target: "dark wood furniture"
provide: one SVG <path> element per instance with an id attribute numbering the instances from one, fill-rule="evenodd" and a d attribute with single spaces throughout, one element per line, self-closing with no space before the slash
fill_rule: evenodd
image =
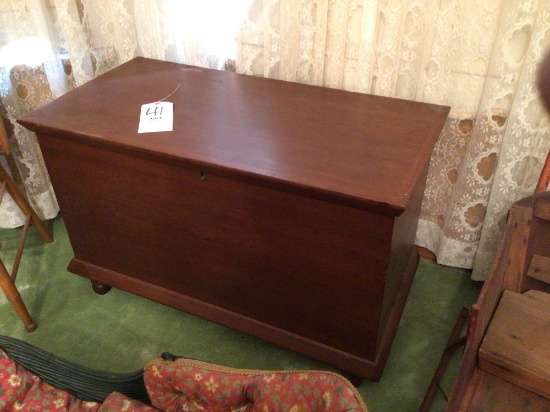
<path id="1" fill-rule="evenodd" d="M 510 209 L 506 227 L 487 280 L 471 313 L 467 342 L 461 367 L 447 406 L 446 411 L 507 411 L 511 412 L 538 411 L 550 411 L 550 366 L 548 359 L 549 332 L 547 327 L 550 310 L 550 192 L 533 195 L 514 204 Z"/>
<path id="2" fill-rule="evenodd" d="M 9 272 L 0 258 L 0 287 L 23 323 L 27 331 L 32 332 L 36 329 L 37 325 L 31 317 L 15 284 L 16 279 L 28 231 L 31 224 L 35 227 L 44 240 L 49 243 L 53 242 L 53 238 L 45 227 L 36 213 L 20 191 L 10 175 L 0 163 L 0 202 L 1 204 L 5 191 L 9 194 L 25 216 L 25 223 L 22 229 L 20 239 L 11 272 Z M 0 119 L 0 155 L 10 155 L 10 148 L 8 138 L 1 117 Z"/>
<path id="3" fill-rule="evenodd" d="M 75 255 L 67 269 L 92 280 L 100 292 L 114 286 L 251 334 L 321 360 L 362 378 L 380 379 L 418 262 L 414 240 L 430 155 L 450 108 L 229 73 L 142 58 L 136 58 L 18 120 L 22 125 L 36 132 L 64 217 Z M 157 101 L 172 92 L 180 84 L 179 90 L 166 100 L 174 103 L 174 132 L 137 134 L 140 105 Z"/>

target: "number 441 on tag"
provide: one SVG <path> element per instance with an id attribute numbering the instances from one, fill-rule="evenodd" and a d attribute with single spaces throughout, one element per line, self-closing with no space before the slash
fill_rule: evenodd
<path id="1" fill-rule="evenodd" d="M 156 102 L 142 105 L 138 130 L 138 133 L 147 133 L 167 131 L 173 131 L 173 103 L 169 102 Z"/>

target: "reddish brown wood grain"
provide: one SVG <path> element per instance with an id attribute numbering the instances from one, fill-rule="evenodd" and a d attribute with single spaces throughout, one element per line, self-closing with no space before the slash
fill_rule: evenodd
<path id="1" fill-rule="evenodd" d="M 423 169 L 450 108 L 446 107 L 247 76 L 140 58 L 136 58 L 18 120 L 24 125 L 39 132 L 65 132 L 72 136 L 84 136 L 91 141 L 125 147 L 143 152 L 178 159 L 186 159 L 198 166 L 215 165 L 218 170 L 231 174 L 262 176 L 262 180 L 282 181 L 305 190 L 330 193 L 339 198 L 355 200 L 361 203 L 381 203 L 398 213 L 403 212 Z M 140 105 L 162 99 L 179 84 L 181 88 L 167 100 L 174 102 L 174 131 L 151 134 L 137 134 Z"/>
<path id="2" fill-rule="evenodd" d="M 9 154 L 10 150 L 9 143 L 6 131 L 4 125 L 4 121 L 2 117 L 0 117 L 0 155 L 5 154 Z"/>
<path id="3" fill-rule="evenodd" d="M 358 376 L 379 380 L 418 262 L 414 239 L 430 153 L 448 113 L 448 108 L 221 72 L 138 58 L 83 86 L 19 120 L 37 134 L 55 188 L 75 255 L 68 269 L 100 283 L 118 287 L 238 329 L 322 360 Z M 140 105 L 165 97 L 180 83 L 180 88 L 169 100 L 174 101 L 174 132 L 137 134 Z"/>
<path id="4" fill-rule="evenodd" d="M 478 354 L 480 368 L 496 375 L 523 388 L 550 398 L 550 361 L 547 356 L 550 349 L 550 330 L 546 327 L 550 322 L 550 294 L 531 289 L 523 294 L 510 291 L 504 291 L 497 309 L 481 345 Z"/>

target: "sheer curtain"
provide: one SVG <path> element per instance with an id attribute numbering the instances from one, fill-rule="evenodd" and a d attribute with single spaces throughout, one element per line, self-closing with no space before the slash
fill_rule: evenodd
<path id="1" fill-rule="evenodd" d="M 225 0 L 0 0 L 0 111 L 9 129 L 14 156 L 8 160 L 9 168 L 43 218 L 54 217 L 58 209 L 35 138 L 14 122 L 18 116 L 134 57 L 142 56 L 316 85 L 448 105 L 453 109 L 432 156 L 417 242 L 436 253 L 439 263 L 474 269 L 473 278 L 483 279 L 499 238 L 507 210 L 512 202 L 532 192 L 550 144 L 550 122 L 539 103 L 533 83 L 537 65 L 550 41 L 550 2 L 541 0 Z M 22 222 L 9 201 L 0 205 L 0 227 L 14 227 Z"/>
<path id="2" fill-rule="evenodd" d="M 247 1 L 217 0 L 186 1 L 172 0 L 0 0 L 0 114 L 8 132 L 13 155 L 0 161 L 10 172 L 41 218 L 48 219 L 56 216 L 59 209 L 35 136 L 17 124 L 15 120 L 23 114 L 40 106 L 68 91 L 137 56 L 142 56 L 220 69 L 233 61 L 236 51 L 235 32 L 247 9 Z M 7 194 L 0 206 L 0 227 L 17 227 L 24 223 L 23 215 Z"/>

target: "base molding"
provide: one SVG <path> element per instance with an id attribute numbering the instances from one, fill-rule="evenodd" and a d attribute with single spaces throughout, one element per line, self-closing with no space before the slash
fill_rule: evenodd
<path id="1" fill-rule="evenodd" d="M 380 380 L 405 305 L 415 274 L 419 259 L 418 252 L 414 248 L 401 283 L 400 291 L 392 307 L 388 322 L 381 338 L 380 344 L 375 359 L 365 359 L 263 322 L 257 320 L 164 288 L 84 261 L 74 257 L 68 265 L 68 271 L 90 279 L 93 285 L 102 285 L 102 291 L 110 287 L 114 287 L 166 305 L 257 337 L 299 353 L 316 359 L 339 368 L 348 376 L 354 379 L 354 384 L 358 384 L 361 378 L 376 381 Z"/>

